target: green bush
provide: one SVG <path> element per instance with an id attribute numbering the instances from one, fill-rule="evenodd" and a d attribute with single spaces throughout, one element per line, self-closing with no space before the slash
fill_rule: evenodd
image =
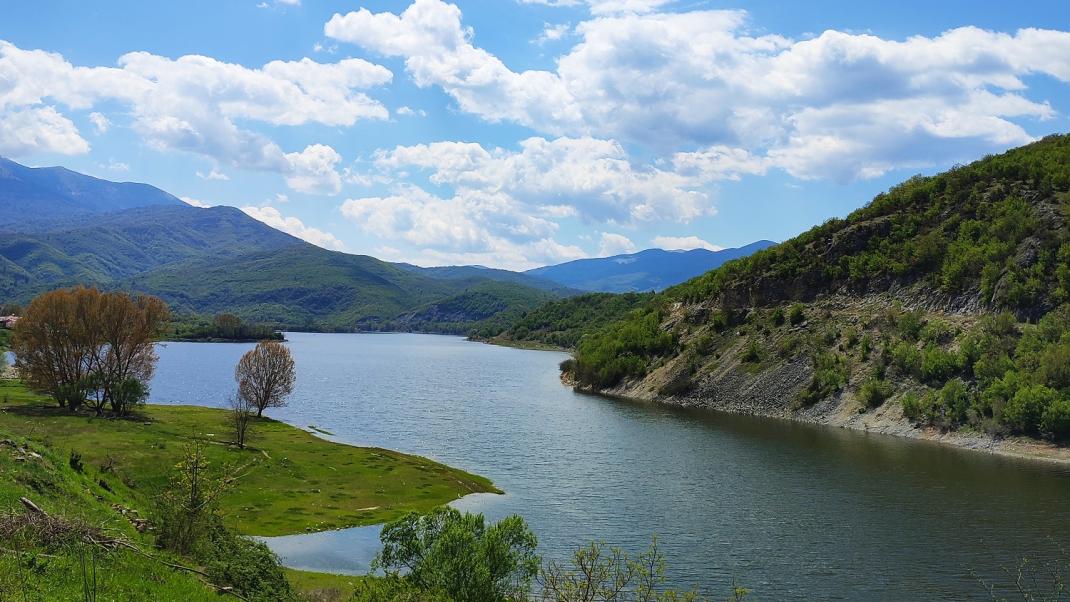
<path id="1" fill-rule="evenodd" d="M 881 405 L 892 395 L 893 391 L 891 385 L 882 379 L 876 378 L 868 378 L 859 389 L 859 397 L 867 408 L 875 408 Z"/>
<path id="2" fill-rule="evenodd" d="M 788 314 L 788 320 L 791 325 L 797 325 L 805 321 L 804 306 L 799 303 L 795 303 L 790 308 Z"/>
<path id="3" fill-rule="evenodd" d="M 958 359 L 956 355 L 933 344 L 929 344 L 921 354 L 918 376 L 925 382 L 932 384 L 939 384 L 948 380 L 958 369 Z"/>
<path id="4" fill-rule="evenodd" d="M 488 526 L 481 514 L 464 513 L 449 507 L 440 507 L 425 515 L 410 514 L 385 526 L 380 536 L 383 548 L 374 561 L 373 568 L 385 570 L 392 578 L 404 580 L 419 590 L 437 592 L 453 600 L 492 602 L 526 598 L 542 561 L 535 552 L 537 540 L 520 516 L 513 515 Z"/>
<path id="5" fill-rule="evenodd" d="M 1042 417 L 1052 404 L 1060 398 L 1057 392 L 1043 385 L 1033 385 L 1018 389 L 1014 397 L 1007 402 L 1003 409 L 1002 416 L 1003 422 L 1018 432 L 1026 434 L 1037 434 L 1040 429 Z"/>
<path id="6" fill-rule="evenodd" d="M 1041 416 L 1040 425 L 1040 430 L 1047 435 L 1058 440 L 1070 438 L 1070 399 L 1063 398 L 1054 401 L 1050 404 Z"/>
<path id="7" fill-rule="evenodd" d="M 780 326 L 784 324 L 785 320 L 785 313 L 782 307 L 777 307 L 773 312 L 771 319 L 772 323 L 776 326 Z"/>
<path id="8" fill-rule="evenodd" d="M 748 340 L 741 357 L 742 361 L 748 363 L 759 363 L 762 359 L 763 352 L 761 347 L 757 340 L 753 338 Z"/>
<path id="9" fill-rule="evenodd" d="M 802 406 L 809 406 L 841 390 L 847 381 L 847 364 L 841 356 L 833 352 L 818 352 L 813 355 L 812 360 L 814 373 L 809 384 L 799 395 L 797 403 Z"/>

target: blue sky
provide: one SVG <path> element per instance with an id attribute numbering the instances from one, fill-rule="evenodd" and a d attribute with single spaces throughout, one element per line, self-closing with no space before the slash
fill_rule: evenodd
<path id="1" fill-rule="evenodd" d="M 313 0 L 233 0 L 226 2 L 8 3 L 0 27 L 0 154 L 31 165 L 60 165 L 108 179 L 148 182 L 198 204 L 240 206 L 256 218 L 328 248 L 427 265 L 472 263 L 517 269 L 651 247 L 730 247 L 761 239 L 783 240 L 833 216 L 842 216 L 892 185 L 915 173 L 930 173 L 1070 128 L 1070 10 L 1064 2 L 708 2 L 688 0 L 534 0 L 317 2 Z"/>

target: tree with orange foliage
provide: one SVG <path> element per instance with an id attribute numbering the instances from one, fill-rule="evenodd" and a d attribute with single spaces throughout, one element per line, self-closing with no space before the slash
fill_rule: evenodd
<path id="1" fill-rule="evenodd" d="M 235 380 L 238 385 L 238 394 L 257 410 L 257 417 L 261 417 L 265 408 L 285 406 L 288 398 L 292 392 L 296 381 L 295 364 L 289 351 L 283 344 L 276 341 L 261 341 L 241 358 L 235 369 Z"/>
<path id="2" fill-rule="evenodd" d="M 109 404 L 116 414 L 126 414 L 132 405 L 144 400 L 156 361 L 154 343 L 170 319 L 168 307 L 158 298 L 147 296 L 131 296 L 121 292 L 103 293 L 94 288 L 76 287 L 44 293 L 33 300 L 16 326 L 12 339 L 12 350 L 16 356 L 16 365 L 23 380 L 35 390 L 51 395 L 63 407 L 75 409 L 86 403 L 100 415 Z"/>

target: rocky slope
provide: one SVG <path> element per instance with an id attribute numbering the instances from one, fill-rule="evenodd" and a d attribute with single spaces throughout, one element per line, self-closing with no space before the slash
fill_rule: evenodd
<path id="1" fill-rule="evenodd" d="M 563 365 L 564 376 L 583 390 L 659 402 L 815 422 L 893 434 L 946 440 L 969 446 L 1070 460 L 1067 449 L 1047 442 L 1070 440 L 1070 287 L 1070 137 L 1058 136 L 930 178 L 916 178 L 890 190 L 844 220 L 833 220 L 780 245 L 727 265 L 669 290 L 626 317 L 581 339 L 574 360 Z"/>

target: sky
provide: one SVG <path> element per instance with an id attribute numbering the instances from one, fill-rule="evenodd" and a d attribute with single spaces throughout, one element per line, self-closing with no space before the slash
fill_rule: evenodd
<path id="1" fill-rule="evenodd" d="M 0 155 L 34 166 L 60 165 L 109 180 L 148 182 L 199 206 L 228 205 L 322 247 L 422 265 L 472 264 L 518 269 L 652 248 L 726 248 L 762 239 L 781 241 L 834 217 L 843 217 L 889 187 L 915 174 L 930 174 L 1070 128 L 1070 4 L 1063 2 L 900 1 L 895 3 L 662 0 L 433 0 L 379 1 L 245 0 L 173 2 L 6 2 L 0 24 Z"/>

